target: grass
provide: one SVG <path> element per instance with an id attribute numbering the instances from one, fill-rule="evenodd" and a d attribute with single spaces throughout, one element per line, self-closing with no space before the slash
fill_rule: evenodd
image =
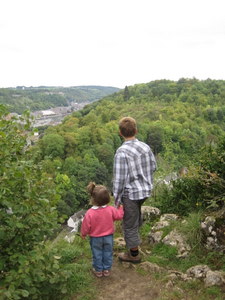
<path id="1" fill-rule="evenodd" d="M 52 244 L 49 244 L 49 250 L 51 254 L 59 258 L 61 266 L 67 266 L 69 270 L 71 267 L 74 271 L 72 277 L 68 278 L 67 283 L 67 294 L 62 300 L 66 299 L 77 300 L 91 300 L 95 298 L 96 291 L 95 289 L 94 280 L 91 271 L 91 253 L 88 238 L 84 241 L 80 236 L 76 235 L 74 240 L 71 244 L 64 240 L 65 235 L 62 234 L 59 239 Z"/>
<path id="2" fill-rule="evenodd" d="M 187 241 L 193 246 L 192 250 L 187 258 L 181 259 L 176 257 L 178 253 L 176 247 L 172 247 L 161 243 L 150 246 L 148 242 L 148 236 L 153 223 L 147 222 L 141 227 L 140 234 L 143 241 L 142 251 L 151 253 L 145 256 L 144 260 L 154 263 L 166 269 L 171 269 L 186 272 L 187 269 L 195 265 L 202 264 L 207 264 L 213 270 L 218 269 L 225 270 L 225 256 L 217 252 L 208 252 L 202 245 L 202 237 L 199 231 L 200 226 L 201 214 L 197 213 L 188 216 L 184 222 L 178 221 L 173 221 L 170 225 L 163 229 L 163 237 L 172 230 L 176 229 L 186 236 Z M 82 278 L 77 287 L 70 300 L 91 300 L 97 298 L 97 288 L 93 277 L 90 271 L 91 267 L 91 251 L 88 239 L 83 240 L 78 236 L 76 236 L 74 242 L 70 244 L 64 241 L 58 241 L 54 245 L 58 250 L 57 255 L 60 255 L 63 263 L 68 264 L 77 264 L 77 276 Z M 222 289 L 218 287 L 205 288 L 203 283 L 199 280 L 188 282 L 184 282 L 178 280 L 173 288 L 165 290 L 158 300 L 176 300 L 184 298 L 189 300 L 225 300 Z M 164 286 L 168 280 L 164 273 L 153 274 L 154 278 Z M 115 222 L 116 230 L 114 238 L 123 236 L 121 222 Z M 142 276 L 147 275 L 145 271 L 137 268 L 137 272 Z M 121 249 L 115 247 L 115 251 L 119 252 Z M 189 298 L 185 298 L 187 294 Z"/>
<path id="3" fill-rule="evenodd" d="M 200 224 L 203 217 L 203 213 L 199 211 L 200 212 L 195 212 L 190 214 L 185 218 L 183 222 L 178 225 L 181 225 L 177 228 L 181 233 L 182 235 L 186 237 L 187 244 L 188 243 L 191 247 L 192 249 L 201 247 L 201 246 L 203 242 L 203 233 L 200 227 Z"/>
<path id="4" fill-rule="evenodd" d="M 203 215 L 199 212 L 190 214 L 185 220 L 181 222 L 180 220 L 172 221 L 169 226 L 163 228 L 163 237 L 168 234 L 171 230 L 175 229 L 181 233 L 186 239 L 187 243 L 191 246 L 191 250 L 187 258 L 179 259 L 176 256 L 178 253 L 176 248 L 160 243 L 153 246 L 149 246 L 148 239 L 148 235 L 151 229 L 152 224 L 147 223 L 142 226 L 141 230 L 141 234 L 144 241 L 144 247 L 152 253 L 146 257 L 146 260 L 157 264 L 162 267 L 176 269 L 182 272 L 186 272 L 187 269 L 195 265 L 202 264 L 206 264 L 213 270 L 219 269 L 225 271 L 225 255 L 216 251 L 207 251 L 203 246 L 203 237 L 200 228 L 200 222 Z"/>

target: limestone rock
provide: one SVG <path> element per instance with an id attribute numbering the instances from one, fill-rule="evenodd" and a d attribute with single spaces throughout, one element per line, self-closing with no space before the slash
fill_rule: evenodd
<path id="1" fill-rule="evenodd" d="M 164 214 L 160 217 L 160 221 L 168 221 L 177 220 L 179 217 L 175 214 Z"/>
<path id="2" fill-rule="evenodd" d="M 160 242 L 162 239 L 163 231 L 158 231 L 154 232 L 150 232 L 148 236 L 149 240 L 149 242 L 152 246 L 153 245 Z"/>
<path id="3" fill-rule="evenodd" d="M 206 276 L 204 280 L 205 285 L 206 287 L 215 286 L 220 286 L 224 284 L 225 284 L 225 273 L 223 272 L 217 271 L 213 271 L 209 270 L 206 274 Z"/>
<path id="4" fill-rule="evenodd" d="M 193 280 L 193 278 L 184 273 L 174 270 L 169 270 L 168 273 L 169 273 L 168 278 L 173 281 L 179 279 L 184 281 Z"/>
<path id="5" fill-rule="evenodd" d="M 126 245 L 125 241 L 123 237 L 117 237 L 119 238 L 115 238 L 114 241 L 115 245 L 122 248 L 126 247 Z"/>
<path id="6" fill-rule="evenodd" d="M 159 221 L 155 223 L 150 232 L 149 235 L 148 234 L 150 244 L 152 245 L 156 243 L 158 243 L 162 240 L 163 232 L 164 231 L 160 230 L 168 226 L 169 226 L 171 221 L 174 220 L 178 219 L 178 216 L 174 214 L 165 214 L 161 216 Z"/>
<path id="7" fill-rule="evenodd" d="M 178 231 L 174 230 L 168 234 L 168 235 L 163 238 L 162 242 L 167 245 L 175 247 L 177 247 L 178 251 L 178 256 L 179 258 L 183 258 L 186 257 L 191 249 L 189 245 L 186 242 L 182 236 Z"/>
<path id="8" fill-rule="evenodd" d="M 169 226 L 171 221 L 179 219 L 177 218 L 179 217 L 175 214 L 163 214 L 160 218 L 158 222 L 157 221 L 153 227 L 152 226 L 152 231 L 156 231 L 168 226 Z"/>
<path id="9" fill-rule="evenodd" d="M 209 267 L 206 265 L 198 265 L 194 266 L 190 268 L 186 271 L 186 274 L 191 277 L 198 278 L 205 278 L 208 271 L 211 271 Z"/>
<path id="10" fill-rule="evenodd" d="M 67 225 L 71 230 L 72 228 L 71 232 L 79 232 L 81 227 L 82 221 L 86 212 L 86 210 L 81 210 L 77 212 L 69 218 L 67 222 Z"/>
<path id="11" fill-rule="evenodd" d="M 225 240 L 224 236 L 225 230 L 225 225 L 219 226 L 221 227 L 216 226 L 216 218 L 213 216 L 207 216 L 203 222 L 201 222 L 201 228 L 204 233 L 206 242 L 205 245 L 205 247 L 209 250 L 215 250 L 223 252 L 225 251 Z"/>
<path id="12" fill-rule="evenodd" d="M 143 206 L 142 205 L 141 210 L 143 221 L 150 220 L 152 220 L 159 216 L 161 213 L 159 209 L 155 207 L 147 206 Z"/>
<path id="13" fill-rule="evenodd" d="M 156 231 L 168 226 L 169 226 L 170 223 L 168 221 L 164 220 L 165 221 L 160 221 L 156 223 L 155 224 L 152 228 L 152 231 Z"/>
<path id="14" fill-rule="evenodd" d="M 146 261 L 144 262 L 143 262 L 139 264 L 140 268 L 142 268 L 142 269 L 151 273 L 160 272 L 164 271 L 164 268 L 159 267 L 157 264 Z"/>

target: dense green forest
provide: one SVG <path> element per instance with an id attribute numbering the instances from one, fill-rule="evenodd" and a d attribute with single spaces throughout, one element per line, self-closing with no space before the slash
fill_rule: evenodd
<path id="1" fill-rule="evenodd" d="M 112 168 L 115 151 L 121 145 L 122 141 L 118 133 L 118 122 L 121 117 L 128 116 L 134 117 L 138 124 L 138 138 L 150 145 L 156 156 L 158 167 L 155 177 L 155 190 L 151 201 L 164 212 L 172 212 L 184 215 L 203 209 L 216 210 L 224 208 L 225 192 L 225 138 L 224 134 L 225 124 L 225 81 L 212 80 L 182 79 L 178 81 L 160 80 L 128 87 L 91 104 L 65 118 L 62 124 L 47 128 L 37 143 L 31 147 L 27 147 L 27 141 L 31 135 L 29 117 L 26 112 L 21 122 L 7 118 L 8 110 L 1 105 L 0 138 L 1 163 L 0 168 L 0 253 L 0 291 L 5 299 L 65 299 L 73 286 L 73 291 L 82 286 L 85 279 L 80 271 L 80 265 L 71 261 L 68 265 L 63 259 L 63 251 L 67 251 L 64 244 L 61 250 L 47 247 L 49 238 L 55 237 L 58 226 L 77 210 L 88 207 L 89 201 L 86 191 L 86 184 L 92 180 L 112 188 Z M 179 171 L 183 166 L 188 169 L 187 175 L 173 182 L 169 187 L 163 184 L 159 184 L 166 175 Z"/>
<path id="2" fill-rule="evenodd" d="M 85 86 L 63 87 L 49 87 L 45 86 L 39 87 L 21 87 L 14 88 L 0 88 L 0 104 L 7 105 L 9 111 L 14 112 L 20 114 L 26 110 L 35 111 L 47 109 L 59 106 L 68 106 L 72 102 L 82 103 L 83 102 L 91 102 L 96 101 L 107 95 L 118 91 L 120 89 L 114 87 L 94 86 Z"/>
<path id="3" fill-rule="evenodd" d="M 200 81 L 196 79 L 181 79 L 177 82 L 164 80 L 130 86 L 115 94 L 106 97 L 92 104 L 88 105 L 82 110 L 67 117 L 61 125 L 48 128 L 43 137 L 33 151 L 37 161 L 42 161 L 45 169 L 49 176 L 53 178 L 61 196 L 58 206 L 60 213 L 68 215 L 87 204 L 87 195 L 84 189 L 90 180 L 105 184 L 110 188 L 112 183 L 112 167 L 114 153 L 122 141 L 118 133 L 118 121 L 121 117 L 129 115 L 137 120 L 138 126 L 138 138 L 150 145 L 157 158 L 158 166 L 156 177 L 164 176 L 174 172 L 178 172 L 180 168 L 198 164 L 203 147 L 207 145 L 215 145 L 224 133 L 225 125 L 225 82 L 212 80 Z"/>

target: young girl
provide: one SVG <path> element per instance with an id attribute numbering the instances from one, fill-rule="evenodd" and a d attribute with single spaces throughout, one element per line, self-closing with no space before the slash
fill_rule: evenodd
<path id="1" fill-rule="evenodd" d="M 116 220 L 122 220 L 124 212 L 121 205 L 118 209 L 112 206 L 107 205 L 110 201 L 110 196 L 108 191 L 105 186 L 101 185 L 97 185 L 93 182 L 90 182 L 87 188 L 91 196 L 91 202 L 93 205 L 86 213 L 83 220 L 81 228 L 81 235 L 84 239 L 88 234 L 90 237 L 90 243 L 92 254 L 93 273 L 98 277 L 106 276 L 110 276 L 110 270 L 112 266 L 113 256 L 113 244 L 114 222 Z"/>

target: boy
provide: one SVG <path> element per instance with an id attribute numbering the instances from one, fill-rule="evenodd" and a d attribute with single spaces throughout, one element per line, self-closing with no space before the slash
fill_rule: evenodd
<path id="1" fill-rule="evenodd" d="M 118 256 L 121 261 L 136 263 L 140 263 L 141 259 L 138 248 L 140 244 L 139 229 L 141 225 L 141 207 L 145 200 L 150 196 L 153 185 L 153 173 L 156 169 L 156 163 L 155 158 L 149 146 L 146 144 L 138 140 L 135 136 L 137 133 L 137 127 L 135 119 L 128 117 L 123 117 L 119 123 L 119 133 L 125 140 L 123 144 L 118 148 L 114 158 L 113 177 L 113 193 L 115 200 L 115 205 L 118 207 L 122 202 L 124 210 L 123 228 L 126 247 L 130 250 L 126 253 L 122 253 Z"/>

